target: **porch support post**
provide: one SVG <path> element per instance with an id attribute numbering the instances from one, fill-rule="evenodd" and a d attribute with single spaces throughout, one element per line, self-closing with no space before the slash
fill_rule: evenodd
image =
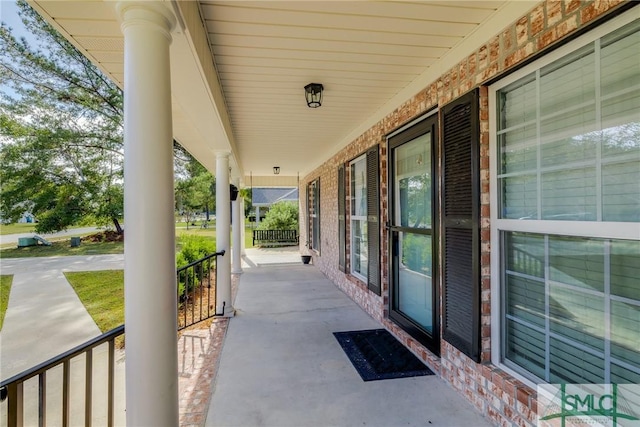
<path id="1" fill-rule="evenodd" d="M 260 223 L 260 206 L 256 206 L 256 217 L 255 221 L 257 225 L 258 224 Z"/>
<path id="2" fill-rule="evenodd" d="M 242 230 L 244 225 L 243 216 L 241 212 L 242 197 L 238 195 L 235 201 L 232 202 L 232 237 L 233 241 L 232 250 L 232 268 L 231 272 L 234 274 L 239 274 L 243 273 L 241 262 L 241 258 L 242 246 L 241 242 L 242 238 Z"/>
<path id="3" fill-rule="evenodd" d="M 234 314 L 231 297 L 231 265 L 230 234 L 231 230 L 229 164 L 229 152 L 222 151 L 216 153 L 216 251 L 225 251 L 225 255 L 217 258 L 216 309 L 216 313 L 222 313 L 224 308 L 224 315 L 231 318 Z"/>
<path id="4" fill-rule="evenodd" d="M 246 233 L 245 226 L 245 200 L 244 198 L 240 198 L 240 213 L 242 221 L 241 234 L 241 257 L 245 255 L 246 255 L 245 238 Z"/>
<path id="5" fill-rule="evenodd" d="M 124 281 L 125 289 L 126 349 L 126 421 L 128 426 L 178 426 L 177 296 L 176 282 L 172 131 L 170 64 L 169 49 L 175 18 L 169 10 L 158 2 L 121 2 L 116 5 L 121 21 L 121 28 L 124 35 L 124 223 L 126 228 Z"/>

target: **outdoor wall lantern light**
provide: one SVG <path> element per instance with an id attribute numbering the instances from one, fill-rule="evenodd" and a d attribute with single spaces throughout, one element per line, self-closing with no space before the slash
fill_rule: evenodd
<path id="1" fill-rule="evenodd" d="M 280 167 L 276 166 L 274 166 L 273 168 L 273 172 L 276 176 L 277 175 L 280 173 Z"/>
<path id="2" fill-rule="evenodd" d="M 230 184 L 230 200 L 233 201 L 237 200 L 238 194 L 239 192 L 238 187 L 232 184 Z"/>
<path id="3" fill-rule="evenodd" d="M 306 100 L 308 107 L 312 108 L 316 108 L 320 107 L 322 103 L 323 85 L 318 83 L 310 83 L 304 87 Z"/>

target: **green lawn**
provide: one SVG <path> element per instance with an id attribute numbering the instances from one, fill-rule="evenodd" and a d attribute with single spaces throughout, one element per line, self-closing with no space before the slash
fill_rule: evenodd
<path id="1" fill-rule="evenodd" d="M 79 272 L 68 272 L 64 273 L 69 282 L 93 319 L 102 332 L 106 332 L 124 323 L 124 271 L 120 270 L 105 270 L 103 271 Z"/>
<path id="2" fill-rule="evenodd" d="M 11 275 L 0 275 L 0 331 L 2 327 L 5 314 L 7 309 L 10 292 L 13 276 Z"/>
<path id="3" fill-rule="evenodd" d="M 16 234 L 25 233 L 35 233 L 35 223 L 12 223 L 10 224 L 0 224 L 0 235 Z M 71 226 L 67 229 L 72 230 L 78 228 L 82 228 L 94 226 L 91 224 L 84 224 L 86 225 L 81 225 Z"/>
<path id="4" fill-rule="evenodd" d="M 112 254 L 123 253 L 123 242 L 90 242 L 82 241 L 79 247 L 70 247 L 70 237 L 63 240 L 53 241 L 51 246 L 46 246 L 42 245 L 19 248 L 14 244 L 9 248 L 0 250 L 0 258 L 46 257 L 55 256 L 87 255 L 108 254 Z"/>
<path id="5" fill-rule="evenodd" d="M 46 257 L 55 256 L 88 255 L 113 254 L 123 253 L 125 245 L 121 242 L 88 242 L 83 240 L 80 246 L 74 248 L 70 247 L 70 236 L 56 241 L 52 241 L 52 246 L 45 246 L 41 245 L 21 248 L 17 248 L 15 244 L 4 244 L 0 249 L 0 258 Z M 185 223 L 180 223 L 176 229 L 176 238 L 186 234 L 203 236 L 211 240 L 215 243 L 216 237 L 216 231 L 214 227 L 204 228 L 192 227 L 188 230 L 183 227 Z M 245 228 L 245 247 L 249 248 L 253 247 L 252 242 L 252 228 L 248 224 Z M 179 239 L 177 239 L 176 249 L 180 250 Z"/>
<path id="6" fill-rule="evenodd" d="M 0 224 L 0 235 L 16 234 L 23 233 L 27 233 L 34 232 L 35 227 L 36 223 L 12 223 L 10 224 Z"/>

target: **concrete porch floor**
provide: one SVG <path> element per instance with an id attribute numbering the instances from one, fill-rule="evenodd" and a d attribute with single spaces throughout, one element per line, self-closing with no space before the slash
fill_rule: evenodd
<path id="1" fill-rule="evenodd" d="M 254 267 L 246 268 L 241 276 L 235 304 L 237 315 L 229 322 L 206 419 L 207 426 L 489 426 L 488 422 L 468 403 L 438 376 L 431 376 L 363 382 L 332 333 L 342 331 L 381 328 L 379 324 L 361 309 L 312 265 L 303 265 L 299 260 L 297 264 L 280 265 L 266 262 Z M 273 254 L 282 262 L 284 253 Z"/>

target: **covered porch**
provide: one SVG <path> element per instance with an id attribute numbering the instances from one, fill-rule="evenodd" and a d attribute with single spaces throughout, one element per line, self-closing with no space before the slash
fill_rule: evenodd
<path id="1" fill-rule="evenodd" d="M 449 4 L 434 2 L 239 2 L 193 1 L 53 2 L 33 0 L 29 3 L 124 91 L 125 221 L 127 232 L 125 243 L 126 393 L 127 425 L 176 425 L 178 417 L 176 369 L 180 356 L 176 354 L 173 201 L 171 145 L 175 139 L 216 176 L 216 250 L 229 253 L 218 262 L 216 312 L 232 318 L 236 311 L 231 298 L 231 273 L 240 273 L 241 235 L 230 223 L 239 224 L 242 200 L 232 201 L 229 184 L 241 188 L 249 185 L 278 187 L 299 186 L 299 192 L 321 165 L 424 88 L 448 68 L 455 67 L 488 38 L 531 8 L 533 2 L 507 1 L 460 2 Z M 328 229 L 321 240 L 333 243 L 331 219 L 320 222 L 319 204 L 311 236 L 307 234 L 306 200 L 300 201 L 302 241 L 318 256 L 320 227 Z M 312 82 L 325 90 L 321 108 L 305 102 L 304 88 Z M 414 347 L 425 360 L 424 350 Z M 292 304 L 285 309 L 298 309 Z"/>
<path id="2" fill-rule="evenodd" d="M 249 250 L 243 266 L 244 272 L 239 278 L 235 302 L 236 316 L 232 321 L 212 324 L 208 329 L 208 346 L 197 345 L 179 358 L 212 361 L 217 368 L 206 366 L 192 379 L 193 389 L 186 386 L 181 398 L 181 426 L 350 426 L 431 425 L 438 426 L 468 425 L 479 426 L 490 425 L 472 406 L 438 375 L 364 382 L 333 335 L 334 332 L 377 329 L 383 326 L 367 314 L 313 265 L 302 265 L 297 250 L 281 249 Z M 190 333 L 186 330 L 180 340 L 191 340 Z M 208 388 L 209 375 L 215 375 Z"/>
<path id="3" fill-rule="evenodd" d="M 550 256 L 535 254 L 507 270 L 520 240 L 529 248 L 567 245 L 570 260 L 587 261 L 581 245 L 596 239 L 605 283 L 598 296 L 610 302 L 610 283 L 618 279 L 634 296 L 621 296 L 636 320 L 639 310 L 637 276 L 613 278 L 616 245 L 625 268 L 638 264 L 637 132 L 611 164 L 619 174 L 625 215 L 604 219 L 609 202 L 603 184 L 608 164 L 601 141 L 591 166 L 597 202 L 588 201 L 598 221 L 579 221 L 541 213 L 545 187 L 564 193 L 558 178 L 546 187 L 543 173 L 558 174 L 562 164 L 543 169 L 541 150 L 584 139 L 583 122 L 573 125 L 574 94 L 597 106 L 587 129 L 607 131 L 605 108 L 611 101 L 613 124 L 637 128 L 638 83 L 625 88 L 625 82 L 640 75 L 635 56 L 639 27 L 637 2 L 624 1 L 286 2 L 231 1 L 55 2 L 33 0 L 29 3 L 125 91 L 125 289 L 127 329 L 126 416 L 128 425 L 177 425 L 185 395 L 176 385 L 182 355 L 176 353 L 174 246 L 171 146 L 174 138 L 217 177 L 217 250 L 229 253 L 218 266 L 218 311 L 235 318 L 216 321 L 229 326 L 212 390 L 192 399 L 202 407 L 191 425 L 362 425 L 482 425 L 480 414 L 500 425 L 534 425 L 537 420 L 537 384 L 552 381 L 551 344 L 559 335 L 526 319 L 535 296 L 513 305 L 525 315 L 510 314 L 506 291 L 521 285 L 507 274 L 535 283 L 549 282 Z M 239 223 L 242 200 L 231 203 L 229 183 L 238 186 L 299 187 L 301 247 L 295 251 L 295 265 L 241 267 L 240 233 L 230 227 Z M 362 383 L 331 333 L 380 327 L 389 330 L 436 372 L 436 376 Z M 532 78 L 553 67 L 579 66 L 584 45 L 598 53 L 611 43 L 629 63 L 613 56 L 594 59 L 589 76 L 615 76 L 614 92 L 604 96 L 605 86 L 596 85 L 585 95 L 586 85 L 575 79 L 575 93 L 523 89 L 526 109 L 515 94 Z M 607 343 L 584 358 L 582 338 L 563 337 L 560 359 L 578 354 L 580 364 L 595 356 L 599 378 L 610 383 L 612 369 L 622 368 L 629 378 L 639 378 L 637 336 L 625 333 L 620 340 L 632 356 L 613 356 Z M 536 193 L 522 202 L 536 205 L 537 217 L 509 212 L 503 183 L 524 175 L 534 177 Z M 414 254 L 424 290 L 405 302 L 402 268 L 411 264 L 408 254 Z M 538 134 L 518 133 L 513 146 L 500 142 L 503 134 L 522 128 L 541 133 L 543 119 L 559 119 L 548 141 Z M 324 95 L 320 108 L 308 108 L 303 88 L 311 83 L 323 85 Z M 540 336 L 536 361 L 530 362 L 529 332 Z M 297 258 L 301 250 L 313 255 L 313 265 L 303 266 Z M 501 94 L 514 97 L 513 105 L 500 109 Z M 518 159 L 527 158 L 533 140 L 538 145 L 531 164 Z M 575 290 L 581 275 L 560 284 Z M 239 280 L 237 300 L 232 298 L 232 277 Z M 501 170 L 501 163 L 513 161 L 516 172 Z M 549 298 L 535 310 L 549 315 Z M 603 322 L 610 326 L 612 309 L 603 310 Z M 419 299 L 426 304 L 419 314 L 411 304 Z M 598 342 L 609 342 L 611 337 L 598 331 Z M 540 115 L 544 101 L 549 103 L 548 117 Z M 516 187 L 514 200 L 529 192 Z M 558 213 L 581 207 L 559 205 Z M 510 113 L 523 121 L 512 127 Z M 586 160 L 572 167 L 586 170 Z M 539 291 L 543 302 L 550 288 Z M 635 319 L 623 328 L 635 330 Z"/>

